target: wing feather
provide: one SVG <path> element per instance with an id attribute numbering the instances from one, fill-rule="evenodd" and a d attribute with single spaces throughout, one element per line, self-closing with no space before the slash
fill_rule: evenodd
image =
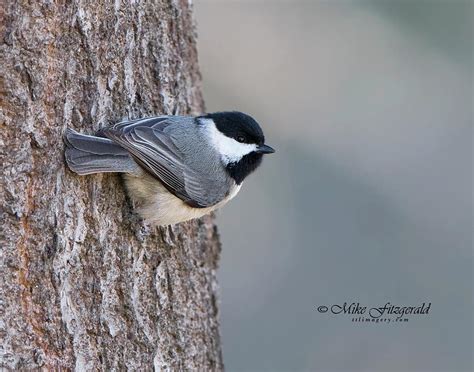
<path id="1" fill-rule="evenodd" d="M 169 191 L 192 207 L 204 208 L 215 204 L 224 198 L 227 190 L 219 192 L 208 188 L 214 183 L 210 175 L 202 175 L 187 165 L 182 153 L 173 140 L 164 130 L 170 125 L 175 124 L 178 117 L 162 116 L 158 117 L 121 122 L 103 130 L 104 135 L 126 149 L 139 164 L 154 177 L 161 181 Z"/>

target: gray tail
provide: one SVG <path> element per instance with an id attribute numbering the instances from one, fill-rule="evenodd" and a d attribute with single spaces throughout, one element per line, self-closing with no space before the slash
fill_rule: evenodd
<path id="1" fill-rule="evenodd" d="M 97 173 L 110 172 L 132 173 L 136 174 L 140 173 L 140 168 L 131 157 L 127 151 L 109 139 L 105 138 L 81 134 L 69 128 L 66 131 L 64 138 L 66 146 L 65 155 L 66 162 L 71 170 L 80 175 L 85 175 Z"/>

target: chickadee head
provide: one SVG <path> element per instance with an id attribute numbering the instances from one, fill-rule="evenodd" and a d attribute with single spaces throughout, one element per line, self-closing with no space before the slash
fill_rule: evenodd
<path id="1" fill-rule="evenodd" d="M 207 131 L 207 137 L 211 144 L 217 151 L 221 155 L 221 159 L 227 171 L 238 185 L 261 164 L 263 154 L 268 154 L 276 152 L 273 148 L 265 144 L 265 138 L 261 128 L 257 122 L 250 116 L 240 112 L 218 112 L 205 115 L 198 118 L 200 123 L 204 125 Z"/>

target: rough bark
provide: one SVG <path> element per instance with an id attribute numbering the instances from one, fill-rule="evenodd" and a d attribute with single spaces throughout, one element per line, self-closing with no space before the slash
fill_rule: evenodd
<path id="1" fill-rule="evenodd" d="M 2 69 L 0 127 L 2 173 L 1 180 L 1 208 L 0 367 L 12 369 L 43 367 L 83 370 L 148 370 L 154 368 L 173 370 L 222 370 L 216 302 L 216 270 L 220 248 L 212 217 L 168 228 L 148 227 L 134 214 L 117 174 L 80 177 L 67 170 L 64 164 L 62 134 L 67 126 L 90 133 L 116 120 L 177 111 L 182 114 L 202 112 L 203 108 L 197 60 L 194 28 L 190 6 L 187 1 L 118 2 L 101 2 L 83 1 L 63 2 L 11 1 L 5 5 L 0 26 Z"/>

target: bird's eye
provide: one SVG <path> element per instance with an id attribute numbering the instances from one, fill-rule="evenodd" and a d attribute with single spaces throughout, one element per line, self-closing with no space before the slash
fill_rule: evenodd
<path id="1" fill-rule="evenodd" d="M 245 142 L 245 137 L 241 135 L 237 137 L 237 141 L 241 143 Z"/>

